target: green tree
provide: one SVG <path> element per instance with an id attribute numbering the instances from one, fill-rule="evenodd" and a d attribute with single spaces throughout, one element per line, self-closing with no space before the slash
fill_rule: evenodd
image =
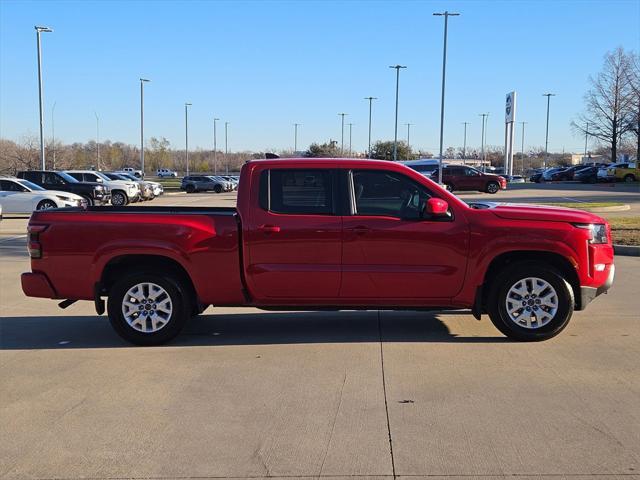
<path id="1" fill-rule="evenodd" d="M 306 157 L 323 158 L 334 158 L 342 156 L 339 148 L 336 141 L 329 140 L 331 141 L 322 144 L 312 143 L 306 153 Z"/>
<path id="2" fill-rule="evenodd" d="M 370 155 L 372 159 L 389 160 L 393 160 L 394 142 L 392 141 L 377 141 L 372 147 Z M 416 155 L 408 144 L 403 141 L 398 141 L 397 146 L 397 160 L 411 160 L 416 158 Z"/>

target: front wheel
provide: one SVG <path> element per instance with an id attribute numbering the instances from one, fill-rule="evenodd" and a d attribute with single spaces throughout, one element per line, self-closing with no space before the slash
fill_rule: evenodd
<path id="1" fill-rule="evenodd" d="M 218 194 L 222 192 L 222 186 L 220 184 L 216 184 L 214 187 L 214 192 Z"/>
<path id="2" fill-rule="evenodd" d="M 81 196 L 86 200 L 87 204 L 89 207 L 94 205 L 94 203 L 93 199 L 89 196 L 83 196 L 85 195 Z"/>
<path id="3" fill-rule="evenodd" d="M 124 192 L 118 191 L 112 193 L 111 203 L 115 206 L 124 206 L 128 204 L 128 198 L 127 196 Z"/>
<path id="4" fill-rule="evenodd" d="M 635 181 L 635 176 L 632 174 L 628 174 L 624 177 L 624 181 L 627 183 L 630 183 Z"/>
<path id="5" fill-rule="evenodd" d="M 57 204 L 51 200 L 46 199 L 39 202 L 36 208 L 36 210 L 46 210 L 50 209 L 57 208 Z"/>
<path id="6" fill-rule="evenodd" d="M 552 267 L 530 262 L 519 262 L 505 269 L 495 280 L 489 292 L 487 309 L 492 322 L 502 333 L 513 340 L 524 341 L 537 341 L 546 340 L 559 334 L 568 324 L 573 312 L 575 300 L 572 287 L 562 275 Z"/>
<path id="7" fill-rule="evenodd" d="M 140 345 L 159 345 L 167 342 L 177 336 L 190 316 L 191 308 L 191 302 L 186 288 L 181 281 L 171 276 L 153 272 L 128 274 L 114 285 L 109 292 L 108 305 L 108 313 L 111 325 L 121 337 L 132 343 Z"/>
<path id="8" fill-rule="evenodd" d="M 189 193 L 195 193 L 196 190 L 194 185 L 190 184 L 189 183 L 186 187 L 186 192 Z"/>
<path id="9" fill-rule="evenodd" d="M 500 187 L 498 183 L 496 182 L 489 182 L 486 187 L 486 192 L 490 194 L 495 194 L 499 191 Z"/>

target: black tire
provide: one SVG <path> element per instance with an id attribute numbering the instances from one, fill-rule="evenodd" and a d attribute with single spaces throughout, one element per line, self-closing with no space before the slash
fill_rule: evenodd
<path id="1" fill-rule="evenodd" d="M 486 188 L 486 192 L 490 194 L 495 194 L 500 190 L 500 186 L 498 182 L 492 181 L 487 183 Z"/>
<path id="2" fill-rule="evenodd" d="M 626 183 L 630 183 L 635 181 L 636 180 L 634 175 L 632 174 L 627 174 L 626 176 L 625 174 L 624 180 Z"/>
<path id="3" fill-rule="evenodd" d="M 125 276 L 110 288 L 107 305 L 110 323 L 118 334 L 127 341 L 139 345 L 147 346 L 164 344 L 177 336 L 191 315 L 192 307 L 188 288 L 178 279 L 170 275 L 149 271 L 150 272 L 133 273 Z M 125 318 L 122 307 L 125 296 L 129 290 L 136 285 L 142 283 L 153 283 L 164 289 L 171 303 L 171 313 L 166 320 L 165 324 L 156 331 L 152 332 L 142 332 L 130 325 Z M 146 319 L 145 325 L 149 325 Z"/>
<path id="4" fill-rule="evenodd" d="M 555 269 L 550 265 L 541 264 L 537 262 L 519 262 L 509 266 L 500 273 L 491 284 L 486 307 L 492 322 L 497 329 L 511 339 L 519 341 L 541 341 L 549 339 L 559 334 L 568 324 L 573 313 L 575 301 L 573 289 L 566 279 Z M 519 325 L 509 317 L 506 306 L 508 292 L 518 281 L 528 277 L 532 277 L 544 280 L 555 290 L 558 304 L 555 316 L 546 324 L 536 328 L 528 328 Z"/>
<path id="5" fill-rule="evenodd" d="M 82 197 L 86 200 L 87 204 L 87 206 L 93 206 L 94 204 L 94 203 L 93 199 L 89 196 L 82 195 Z"/>
<path id="6" fill-rule="evenodd" d="M 218 194 L 222 192 L 222 186 L 220 184 L 216 184 L 214 187 L 214 192 Z"/>
<path id="7" fill-rule="evenodd" d="M 57 204 L 53 201 L 48 199 L 44 199 L 37 204 L 36 210 L 45 210 L 54 208 L 58 208 Z"/>
<path id="8" fill-rule="evenodd" d="M 189 193 L 195 193 L 196 190 L 194 185 L 190 184 L 189 183 L 186 187 L 186 192 Z"/>
<path id="9" fill-rule="evenodd" d="M 452 192 L 454 191 L 454 185 L 450 183 L 445 183 L 445 187 L 447 191 Z"/>
<path id="10" fill-rule="evenodd" d="M 129 200 L 126 194 L 122 191 L 117 190 L 117 191 L 112 192 L 111 200 L 111 204 L 115 206 L 124 206 L 128 204 Z"/>

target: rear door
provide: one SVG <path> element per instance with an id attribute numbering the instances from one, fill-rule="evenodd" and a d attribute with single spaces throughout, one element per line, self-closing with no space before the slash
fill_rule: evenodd
<path id="1" fill-rule="evenodd" d="M 355 170 L 350 180 L 353 214 L 344 217 L 343 274 L 340 296 L 346 301 L 364 298 L 376 299 L 390 305 L 396 304 L 400 300 L 419 306 L 424 299 L 446 299 L 455 296 L 462 288 L 467 261 L 468 241 L 468 226 L 465 218 L 455 218 L 452 214 L 444 218 L 425 217 L 423 210 L 425 201 L 436 194 L 402 173 L 383 170 Z"/>
<path id="2" fill-rule="evenodd" d="M 342 231 L 342 218 L 339 214 L 338 170 L 294 168 L 290 169 L 275 168 L 259 172 L 259 183 L 258 194 L 253 198 L 248 220 L 243 218 L 245 235 L 247 275 L 246 282 L 253 297 L 259 302 L 273 301 L 309 304 L 315 300 L 319 302 L 335 300 L 339 292 L 341 273 Z"/>
<path id="3" fill-rule="evenodd" d="M 33 194 L 28 190 L 17 182 L 10 180 L 0 180 L 0 203 L 2 206 L 3 213 L 25 213 L 33 211 Z"/>

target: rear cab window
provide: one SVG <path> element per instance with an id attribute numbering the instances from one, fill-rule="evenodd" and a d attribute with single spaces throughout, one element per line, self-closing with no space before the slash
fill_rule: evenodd
<path id="1" fill-rule="evenodd" d="M 280 214 L 311 215 L 334 215 L 336 207 L 334 181 L 334 171 L 327 169 L 272 169 L 261 172 L 259 197 L 260 207 L 271 212 Z"/>

